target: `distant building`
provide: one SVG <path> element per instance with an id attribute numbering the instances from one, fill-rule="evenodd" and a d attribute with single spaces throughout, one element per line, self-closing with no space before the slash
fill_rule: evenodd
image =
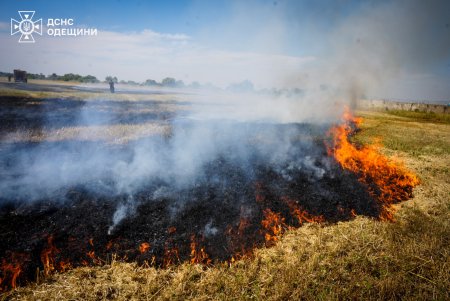
<path id="1" fill-rule="evenodd" d="M 14 71 L 14 81 L 17 82 L 22 82 L 27 83 L 27 72 L 22 70 L 16 69 Z"/>

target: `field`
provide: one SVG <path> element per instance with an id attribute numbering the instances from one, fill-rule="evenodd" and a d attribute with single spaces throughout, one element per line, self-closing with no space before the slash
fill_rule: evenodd
<path id="1" fill-rule="evenodd" d="M 82 267 L 40 278 L 37 283 L 32 283 L 3 294 L 0 299 L 23 300 L 159 300 L 335 300 L 349 299 L 372 300 L 448 300 L 450 296 L 450 126 L 447 116 L 419 113 L 358 111 L 356 115 L 363 118 L 361 129 L 352 139 L 357 144 L 378 144 L 382 153 L 403 163 L 420 178 L 421 184 L 415 188 L 413 200 L 398 204 L 394 222 L 383 222 L 358 215 L 354 220 L 332 224 L 308 224 L 297 229 L 290 229 L 274 247 L 257 249 L 254 255 L 231 264 L 226 263 L 209 266 L 186 263 L 164 269 L 140 266 L 111 258 L 104 266 Z M 184 105 L 173 101 L 177 96 L 166 94 L 151 96 L 156 99 L 153 113 L 164 113 L 156 124 L 151 117 L 137 124 L 123 122 L 128 116 L 116 115 L 119 126 L 111 127 L 100 124 L 95 129 L 74 125 L 55 129 L 40 126 L 38 117 L 34 126 L 25 126 L 3 121 L 3 141 L 32 143 L 50 139 L 61 141 L 79 137 L 86 141 L 102 140 L 115 145 L 150 135 L 170 135 L 170 130 L 163 120 L 170 119 L 170 112 L 185 109 Z M 58 92 L 22 91 L 15 89 L 3 88 L 0 94 L 6 96 L 2 101 L 26 97 L 28 105 L 41 105 L 42 99 L 60 97 L 72 101 L 74 107 L 80 98 L 96 101 L 104 96 L 104 92 L 80 92 L 69 89 Z M 139 94 L 113 95 L 105 110 L 115 109 L 114 101 L 143 101 L 146 96 Z M 3 101 L 1 107 L 9 106 Z M 127 114 L 137 113 L 129 110 Z"/>

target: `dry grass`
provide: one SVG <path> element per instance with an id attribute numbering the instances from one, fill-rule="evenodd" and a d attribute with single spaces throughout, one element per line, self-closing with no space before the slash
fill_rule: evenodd
<path id="1" fill-rule="evenodd" d="M 117 93 L 113 94 L 109 93 L 109 86 L 105 84 L 92 85 L 86 84 L 89 89 L 83 90 L 77 90 L 76 87 L 83 85 L 77 82 L 54 81 L 48 80 L 29 80 L 27 84 L 34 84 L 34 86 L 23 84 L 22 88 L 17 88 L 14 83 L 9 83 L 0 87 L 0 95 L 3 96 L 33 98 L 65 98 L 78 99 L 86 101 L 93 100 L 102 100 L 106 99 L 110 101 L 135 101 L 148 100 L 150 94 L 152 99 L 157 101 L 186 100 L 190 99 L 188 95 L 167 90 L 161 90 L 163 93 L 149 93 L 154 90 L 159 91 L 159 88 L 143 88 L 135 87 L 136 91 L 133 93 L 125 91 L 121 93 L 119 88 L 128 86 L 117 84 L 116 89 Z M 7 79 L 0 77 L 0 83 L 7 83 Z M 51 86 L 58 89 L 47 89 L 47 86 Z M 100 87 L 106 90 L 103 91 L 95 89 Z M 141 90 L 146 93 L 135 93 Z"/>
<path id="2" fill-rule="evenodd" d="M 41 129 L 28 129 L 13 132 L 3 139 L 4 142 L 12 143 L 25 142 L 54 142 L 74 140 L 79 141 L 90 141 L 105 142 L 111 144 L 125 144 L 131 141 L 140 139 L 151 136 L 169 136 L 171 133 L 171 128 L 168 124 L 164 124 L 156 122 L 147 122 L 140 124 L 120 124 L 112 125 L 90 126 L 82 126 L 64 127 L 54 130 L 44 131 Z"/>
<path id="3" fill-rule="evenodd" d="M 14 300 L 181 300 L 189 299 L 202 300 L 288 300 L 314 300 L 369 299 L 450 300 L 449 244 L 450 232 L 450 179 L 449 175 L 450 157 L 450 124 L 437 125 L 420 120 L 413 121 L 383 113 L 364 112 L 365 122 L 362 130 L 355 139 L 365 143 L 376 137 L 381 137 L 385 146 L 382 150 L 387 154 L 396 156 L 405 161 L 406 165 L 417 173 L 423 182 L 415 191 L 415 198 L 399 206 L 395 223 L 385 223 L 362 217 L 358 217 L 353 221 L 324 226 L 315 224 L 289 231 L 274 248 L 258 250 L 253 258 L 240 261 L 232 265 L 220 264 L 210 267 L 186 264 L 168 269 L 143 268 L 132 264 L 115 261 L 103 267 L 79 268 L 63 274 L 56 274 L 38 284 L 30 284 L 2 296 Z M 423 137 L 427 137 L 426 143 L 422 142 Z"/>
<path id="4" fill-rule="evenodd" d="M 52 91 L 34 91 L 20 90 L 13 88 L 2 88 L 0 91 L 1 96 L 21 97 L 30 98 L 36 98 L 40 99 L 47 98 L 65 98 L 78 99 L 86 101 L 93 100 L 102 100 L 106 99 L 109 101 L 133 101 L 148 100 L 148 94 L 118 93 L 112 94 L 108 92 L 77 91 L 70 89 L 66 89 L 58 92 Z M 152 100 L 157 101 L 170 101 L 175 99 L 180 100 L 185 100 L 182 95 L 177 95 L 169 93 L 164 93 L 162 94 L 152 94 Z"/>
<path id="5" fill-rule="evenodd" d="M 100 104 L 104 101 L 106 103 L 113 102 L 139 102 L 143 103 L 148 102 L 148 106 L 142 105 L 138 108 L 127 108 L 126 114 L 158 114 L 178 112 L 188 109 L 188 105 L 181 101 L 188 101 L 188 96 L 183 94 L 161 93 L 122 93 L 112 94 L 108 92 L 79 91 L 65 88 L 66 82 L 35 80 L 30 80 L 30 84 L 34 82 L 41 86 L 49 85 L 60 86 L 58 91 L 27 90 L 18 89 L 12 85 L 0 88 L 0 96 L 6 99 L 11 98 L 25 98 L 27 105 L 35 105 L 42 119 L 48 114 L 53 113 L 51 108 L 42 105 L 42 100 L 49 99 L 56 102 L 62 99 L 67 99 L 73 102 L 80 101 Z M 118 144 L 124 143 L 154 135 L 170 135 L 171 127 L 163 120 L 148 120 L 137 124 L 119 123 L 112 125 L 100 125 L 76 126 L 66 125 L 56 129 L 46 129 L 41 126 L 30 126 L 25 124 L 18 129 L 8 129 L 8 123 L 0 123 L 8 133 L 2 137 L 2 142 L 10 143 L 23 142 L 50 142 L 74 140 L 79 141 L 95 141 Z M 119 112 L 112 112 L 113 106 L 106 104 L 101 109 L 112 115 Z M 70 113 L 71 108 L 68 107 L 66 114 Z M 60 115 L 65 113 L 60 111 Z"/>

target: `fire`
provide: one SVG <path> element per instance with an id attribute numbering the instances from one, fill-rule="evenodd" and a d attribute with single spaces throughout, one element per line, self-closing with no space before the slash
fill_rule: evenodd
<path id="1" fill-rule="evenodd" d="M 110 250 L 112 248 L 113 244 L 112 240 L 111 242 L 110 240 L 106 245 L 106 250 Z"/>
<path id="2" fill-rule="evenodd" d="M 190 257 L 190 263 L 193 264 L 201 263 L 204 264 L 210 264 L 211 260 L 206 252 L 204 247 L 199 247 L 199 244 L 194 233 L 191 236 L 190 250 L 191 248 Z"/>
<path id="3" fill-rule="evenodd" d="M 295 201 L 290 199 L 286 197 L 282 197 L 282 200 L 288 205 L 290 212 L 290 214 L 298 220 L 299 225 L 301 225 L 305 222 L 312 223 L 322 223 L 326 220 L 325 219 L 322 215 L 316 216 L 311 214 L 305 210 L 302 209 Z"/>
<path id="4" fill-rule="evenodd" d="M 329 152 L 344 169 L 351 171 L 357 174 L 360 182 L 366 185 L 370 194 L 377 200 L 381 207 L 380 220 L 393 220 L 393 209 L 392 204 L 408 199 L 412 197 L 412 189 L 419 184 L 419 180 L 416 175 L 410 172 L 399 162 L 387 158 L 379 152 L 379 147 L 372 145 L 361 147 L 357 147 L 350 142 L 348 138 L 354 131 L 352 125 L 358 126 L 362 122 L 362 118 L 355 118 L 348 109 L 344 115 L 345 123 L 331 128 L 330 132 L 333 142 L 331 147 L 329 146 Z"/>
<path id="5" fill-rule="evenodd" d="M 91 250 L 86 252 L 86 256 L 90 258 L 93 264 L 94 263 L 95 265 L 99 265 L 101 264 L 103 260 L 96 255 L 94 250 Z M 94 243 L 93 238 L 90 238 L 88 241 L 89 246 L 92 248 L 94 248 Z"/>
<path id="6" fill-rule="evenodd" d="M 143 254 L 147 252 L 150 248 L 150 244 L 146 242 L 144 242 L 140 244 L 139 249 L 140 253 Z"/>
<path id="7" fill-rule="evenodd" d="M 107 263 L 102 259 L 106 251 L 114 257 L 119 256 L 125 261 L 136 259 L 143 260 L 146 266 L 168 267 L 182 262 L 209 265 L 219 252 L 215 252 L 214 239 L 205 243 L 209 237 L 190 235 L 190 241 L 186 239 L 183 227 L 170 226 L 165 229 L 166 239 L 162 247 L 159 241 L 152 246 L 149 242 L 145 242 L 148 238 L 136 241 L 119 237 L 106 241 L 97 237 L 94 245 L 94 239 L 83 235 L 82 240 L 74 237 L 67 237 L 67 246 L 57 233 L 59 250 L 55 245 L 54 236 L 42 237 L 45 248 L 37 250 L 44 270 L 43 275 L 48 276 L 57 271 L 64 271 L 82 265 L 99 265 Z M 263 177 L 254 183 L 254 196 L 250 195 L 252 204 L 241 204 L 239 219 L 233 218 L 225 228 L 217 227 L 218 231 L 223 231 L 226 239 L 225 244 L 219 246 L 227 253 L 219 256 L 231 264 L 237 260 L 252 256 L 255 249 L 263 246 L 270 247 L 276 244 L 285 231 L 294 227 L 298 227 L 306 223 L 323 223 L 329 211 L 309 205 L 313 202 L 304 202 L 308 196 L 301 187 L 294 191 L 288 190 L 283 186 L 273 189 L 278 180 L 276 174 L 268 174 L 275 177 L 272 183 L 273 177 Z M 344 114 L 344 123 L 330 129 L 330 142 L 327 146 L 328 152 L 351 178 L 352 181 L 356 181 L 354 174 L 380 206 L 374 206 L 381 220 L 393 220 L 392 204 L 408 199 L 412 196 L 412 189 L 419 184 L 419 179 L 401 164 L 382 155 L 377 147 L 373 145 L 362 147 L 356 146 L 350 142 L 349 138 L 361 123 L 363 119 L 354 117 L 348 109 Z M 18 282 L 24 281 L 30 270 L 25 261 L 35 255 L 28 254 L 24 257 L 14 255 L 9 258 L 3 258 L 0 267 L 0 290 L 15 288 Z M 365 212 L 355 210 L 350 202 L 349 206 L 338 204 L 335 212 L 340 217 L 351 218 Z M 367 198 L 367 192 L 363 191 L 363 196 Z M 208 245 L 208 254 L 204 245 Z M 115 252 L 123 252 L 116 256 Z M 33 268 L 39 265 L 39 261 Z"/>
<path id="8" fill-rule="evenodd" d="M 172 247 L 169 247 L 168 243 L 166 242 L 164 249 L 163 267 L 167 267 L 169 266 L 180 262 L 179 253 L 178 249 L 176 246 Z"/>
<path id="9" fill-rule="evenodd" d="M 47 247 L 42 250 L 41 255 L 41 261 L 43 265 L 44 269 L 44 275 L 47 276 L 52 272 L 55 270 L 55 256 L 60 252 L 53 243 L 53 237 L 51 234 L 47 239 Z"/>
<path id="10" fill-rule="evenodd" d="M 244 235 L 246 229 L 250 226 L 250 222 L 249 218 L 243 217 L 241 217 L 240 220 L 237 230 L 237 234 L 240 236 Z"/>
<path id="11" fill-rule="evenodd" d="M 278 240 L 280 235 L 284 232 L 284 228 L 286 228 L 285 219 L 280 213 L 275 213 L 270 209 L 268 208 L 263 211 L 264 218 L 261 223 L 263 230 L 266 243 L 266 246 L 271 246 L 275 244 Z"/>
<path id="12" fill-rule="evenodd" d="M 178 247 L 176 245 L 175 246 L 172 238 L 170 238 L 165 242 L 164 247 L 164 253 L 163 257 L 162 264 L 163 267 L 167 267 L 169 266 L 180 262 L 179 251 Z M 175 233 L 177 228 L 172 226 L 167 229 L 167 233 L 170 235 Z"/>
<path id="13" fill-rule="evenodd" d="M 6 258 L 2 258 L 2 263 L 0 267 L 0 291 L 5 290 L 11 289 L 15 289 L 17 285 L 17 280 L 22 272 L 22 263 L 28 258 L 26 254 L 18 253 L 12 253 L 10 260 L 6 260 Z"/>
<path id="14" fill-rule="evenodd" d="M 72 264 L 70 262 L 66 261 L 60 261 L 59 264 L 59 271 L 64 272 L 72 268 Z"/>
<path id="15" fill-rule="evenodd" d="M 248 231 L 250 226 L 251 226 L 251 222 L 249 218 L 242 214 L 242 207 L 241 209 L 241 216 L 238 224 L 234 226 L 228 225 L 226 231 L 228 238 L 228 247 L 234 255 L 231 258 L 230 262 L 233 262 L 244 257 L 252 257 L 254 245 L 248 245 L 248 238 L 250 234 L 251 236 L 251 231 Z"/>
<path id="16" fill-rule="evenodd" d="M 9 263 L 3 262 L 1 269 L 2 269 L 3 277 L 4 278 L 0 278 L 0 285 L 2 285 L 4 280 L 7 279 L 7 278 L 8 273 L 10 277 L 10 286 L 13 290 L 16 288 L 16 284 L 17 278 L 20 274 L 21 272 L 21 267 L 22 266 Z"/>
<path id="17" fill-rule="evenodd" d="M 176 231 L 176 227 L 172 226 L 170 227 L 169 227 L 167 231 L 169 235 L 170 234 L 174 234 Z"/>

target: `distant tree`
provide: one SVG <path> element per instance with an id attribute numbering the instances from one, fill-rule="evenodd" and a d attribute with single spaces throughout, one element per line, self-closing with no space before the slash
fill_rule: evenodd
<path id="1" fill-rule="evenodd" d="M 138 85 L 138 83 L 134 81 L 130 80 L 128 80 L 127 83 L 129 85 Z"/>
<path id="2" fill-rule="evenodd" d="M 175 87 L 176 85 L 176 80 L 173 78 L 169 77 L 162 79 L 162 85 L 166 87 Z"/>
<path id="3" fill-rule="evenodd" d="M 144 85 L 149 86 L 159 86 L 160 84 L 156 82 L 157 81 L 151 79 L 147 79 L 144 83 Z"/>
<path id="4" fill-rule="evenodd" d="M 91 75 L 87 75 L 87 76 L 82 77 L 81 81 L 85 83 L 96 83 L 100 81 L 96 78 L 97 77 Z"/>
<path id="5" fill-rule="evenodd" d="M 48 79 L 53 80 L 57 80 L 58 79 L 58 75 L 56 73 L 52 73 L 52 74 L 48 76 Z"/>
<path id="6" fill-rule="evenodd" d="M 118 83 L 118 78 L 114 76 L 115 77 L 111 76 L 107 76 L 105 79 L 106 82 L 113 81 L 114 83 Z"/>
<path id="7" fill-rule="evenodd" d="M 68 74 L 64 74 L 60 79 L 64 81 L 73 81 L 82 82 L 83 77 L 82 76 L 77 74 L 70 73 Z"/>

